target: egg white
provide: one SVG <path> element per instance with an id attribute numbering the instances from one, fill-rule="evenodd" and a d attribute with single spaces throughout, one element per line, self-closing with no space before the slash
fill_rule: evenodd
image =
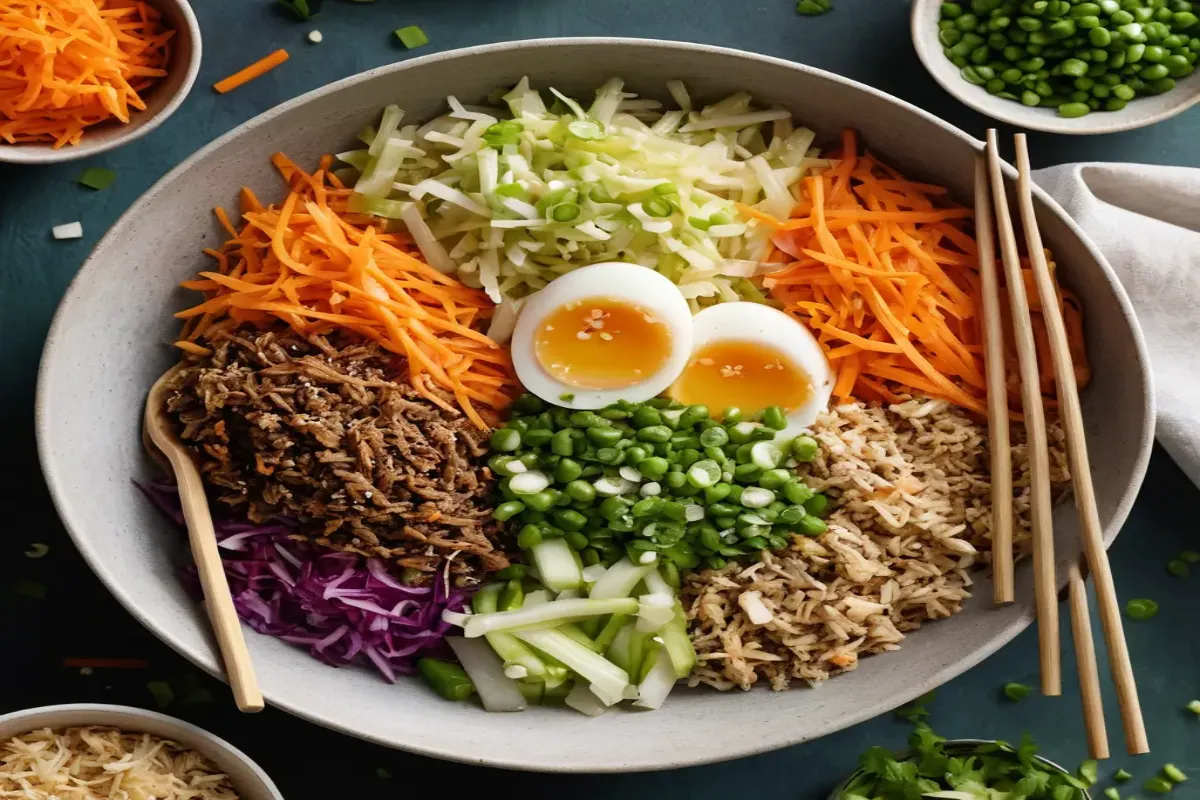
<path id="1" fill-rule="evenodd" d="M 693 321 L 693 352 L 715 342 L 736 341 L 756 343 L 780 352 L 808 376 L 811 383 L 811 393 L 807 401 L 787 414 L 789 426 L 783 435 L 793 435 L 812 425 L 820 414 L 828 405 L 834 385 L 833 371 L 820 345 L 808 327 L 786 313 L 765 305 L 749 302 L 728 302 L 708 307 L 696 314 Z"/>
<path id="2" fill-rule="evenodd" d="M 644 266 L 619 262 L 606 262 L 577 269 L 554 280 L 541 290 L 527 298 L 518 317 L 510 345 L 514 367 L 518 377 L 527 390 L 553 404 L 586 410 L 602 408 L 619 400 L 639 402 L 655 397 L 667 389 L 681 373 L 693 350 L 693 322 L 687 302 L 674 283 L 659 273 Z M 545 318 L 570 302 L 599 297 L 628 303 L 644 309 L 668 326 L 672 349 L 665 363 L 659 370 L 638 383 L 626 387 L 610 389 L 591 389 L 562 382 L 549 373 L 540 362 L 535 351 L 536 332 Z M 571 401 L 561 400 L 564 395 L 575 395 Z"/>

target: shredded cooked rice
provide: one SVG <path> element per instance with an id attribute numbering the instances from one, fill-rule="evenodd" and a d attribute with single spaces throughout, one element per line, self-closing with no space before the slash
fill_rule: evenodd
<path id="1" fill-rule="evenodd" d="M 0 748 L 0 798 L 19 798 L 25 800 L 239 800 L 227 776 L 201 754 L 146 733 L 131 733 L 104 727 L 78 727 L 57 731 L 45 728 L 12 738 Z"/>
<path id="2" fill-rule="evenodd" d="M 805 479 L 809 485 L 830 495 L 834 505 L 826 533 L 817 538 L 794 537 L 794 547 L 776 554 L 765 550 L 759 563 L 693 573 L 684 583 L 683 598 L 699 663 L 689 682 L 748 689 L 761 679 L 780 691 L 796 677 L 812 683 L 856 666 L 861 656 L 898 649 L 906 634 L 926 622 L 956 614 L 971 591 L 971 568 L 990 559 L 991 510 L 986 427 L 943 400 L 912 400 L 888 407 L 869 407 L 859 403 L 841 405 L 821 414 L 812 431 L 822 446 Z M 1013 426 L 1014 538 L 1018 553 L 1029 548 L 1028 464 L 1022 426 Z M 1055 422 L 1049 426 L 1052 482 L 1059 490 L 1069 481 L 1062 428 Z"/>

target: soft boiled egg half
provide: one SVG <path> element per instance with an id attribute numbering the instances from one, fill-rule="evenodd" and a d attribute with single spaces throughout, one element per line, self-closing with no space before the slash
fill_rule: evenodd
<path id="1" fill-rule="evenodd" d="M 780 406 L 788 417 L 788 433 L 811 426 L 821 411 L 827 407 L 834 384 L 833 372 L 818 342 L 807 327 L 786 313 L 761 304 L 749 302 L 729 302 L 708 307 L 696 314 L 693 321 L 693 349 L 682 372 L 669 393 L 682 403 L 707 405 L 716 417 L 729 407 L 738 408 L 748 417 L 769 406 Z"/>
<path id="2" fill-rule="evenodd" d="M 512 360 L 519 379 L 529 391 L 554 404 L 581 409 L 599 409 L 619 400 L 641 402 L 663 393 L 683 371 L 692 352 L 693 320 L 686 300 L 670 279 L 641 265 L 613 262 L 584 267 L 561 276 L 527 299 L 517 320 L 511 342 Z"/>

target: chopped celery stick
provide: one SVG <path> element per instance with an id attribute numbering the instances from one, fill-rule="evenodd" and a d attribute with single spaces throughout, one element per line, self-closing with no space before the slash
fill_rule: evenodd
<path id="1" fill-rule="evenodd" d="M 573 623 L 564 623 L 554 627 L 575 641 L 583 645 L 594 652 L 599 653 L 603 652 L 603 649 L 577 625 Z"/>
<path id="2" fill-rule="evenodd" d="M 625 670 L 628 674 L 632 675 L 641 663 L 641 657 L 644 650 L 645 635 L 637 632 L 636 625 L 632 620 L 623 625 L 614 638 L 612 644 L 606 651 L 606 656 L 615 664 Z"/>
<path id="3" fill-rule="evenodd" d="M 606 651 L 611 645 L 617 634 L 629 619 L 628 615 L 620 614 L 614 614 L 608 620 L 602 629 L 595 638 L 596 644 L 601 648 L 601 652 Z"/>
<path id="4" fill-rule="evenodd" d="M 639 684 L 646 679 L 657 662 L 660 654 L 664 650 L 660 637 L 650 637 L 645 640 L 645 647 L 639 667 L 636 676 L 633 676 Z"/>
<path id="5" fill-rule="evenodd" d="M 607 708 L 593 692 L 588 684 L 581 681 L 576 683 L 565 699 L 566 705 L 588 716 L 593 717 L 599 716 L 606 712 Z"/>
<path id="6" fill-rule="evenodd" d="M 405 209 L 412 205 L 411 202 L 357 194 L 352 194 L 348 199 L 347 208 L 351 213 L 367 214 L 390 219 L 400 219 L 403 215 Z"/>
<path id="7" fill-rule="evenodd" d="M 496 712 L 522 711 L 527 704 L 515 681 L 506 676 L 501 660 L 486 642 L 453 636 L 445 640 L 455 654 L 474 686 L 486 710 Z"/>
<path id="8" fill-rule="evenodd" d="M 546 675 L 546 664 L 526 646 L 510 634 L 505 632 L 492 632 L 485 635 L 487 642 L 502 660 L 507 675 L 510 669 L 515 667 L 524 668 L 525 677 L 540 677 Z M 489 584 L 478 591 L 472 599 L 472 607 L 476 614 L 493 613 L 497 611 L 497 601 L 503 587 L 499 584 Z"/>
<path id="9" fill-rule="evenodd" d="M 638 632 L 647 634 L 657 632 L 671 621 L 675 614 L 674 599 L 668 595 L 651 594 L 644 595 L 638 599 L 638 619 L 636 627 Z"/>
<path id="10" fill-rule="evenodd" d="M 619 613 L 636 614 L 638 602 L 630 597 L 604 600 L 584 599 L 559 600 L 531 607 L 526 606 L 516 610 L 472 615 L 465 621 L 464 634 L 467 638 L 475 638 L 494 631 L 529 629 L 535 627 L 544 627 L 548 624 L 572 622 L 590 617 Z"/>
<path id="11" fill-rule="evenodd" d="M 675 592 L 663 578 L 657 568 L 648 570 L 643 579 L 644 584 L 648 593 L 654 595 L 664 595 L 670 597 L 675 597 Z"/>
<path id="12" fill-rule="evenodd" d="M 557 659 L 584 679 L 596 685 L 603 692 L 610 694 L 622 694 L 629 683 L 628 674 L 610 661 L 580 644 L 559 631 L 551 630 L 532 630 L 514 632 L 519 639 Z"/>
<path id="13" fill-rule="evenodd" d="M 581 570 L 572 550 L 563 537 L 545 539 L 532 549 L 533 559 L 542 583 L 553 592 L 559 592 L 569 589 L 577 589 L 583 584 Z"/>
<path id="14" fill-rule="evenodd" d="M 546 686 L 542 681 L 518 681 L 517 684 L 519 690 L 525 698 L 528 705 L 539 705 L 542 701 Z"/>
<path id="15" fill-rule="evenodd" d="M 408 26 L 403 28 L 397 29 L 394 33 L 404 46 L 408 49 L 413 49 L 428 44 L 429 40 L 424 31 L 418 26 Z"/>
<path id="16" fill-rule="evenodd" d="M 681 604 L 676 600 L 675 614 L 668 624 L 659 634 L 663 641 L 664 647 L 679 678 L 687 678 L 697 661 L 696 653 L 687 632 L 687 626 L 685 614 Z"/>
<path id="17" fill-rule="evenodd" d="M 369 150 L 360 149 L 336 154 L 335 158 L 361 172 L 367 165 L 369 158 Z"/>
<path id="18" fill-rule="evenodd" d="M 658 651 L 656 660 L 646 677 L 638 686 L 639 698 L 633 702 L 635 706 L 652 710 L 660 708 L 677 681 L 675 670 L 665 648 Z"/>
<path id="19" fill-rule="evenodd" d="M 112 184 L 117 179 L 117 173 L 111 169 L 101 168 L 89 168 L 84 170 L 78 179 L 78 183 L 89 188 L 96 190 L 103 190 Z"/>
<path id="20" fill-rule="evenodd" d="M 522 608 L 531 608 L 549 602 L 551 602 L 552 598 L 549 592 L 545 589 L 539 589 L 527 593 Z"/>
<path id="21" fill-rule="evenodd" d="M 638 583 L 642 581 L 648 573 L 654 569 L 654 564 L 646 565 L 635 565 L 628 557 L 624 557 L 607 570 L 605 574 L 593 585 L 589 596 L 595 599 L 616 598 L 629 597 Z"/>

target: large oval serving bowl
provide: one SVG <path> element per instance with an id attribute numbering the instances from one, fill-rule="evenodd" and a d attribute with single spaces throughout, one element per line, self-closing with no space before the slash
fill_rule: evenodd
<path id="1" fill-rule="evenodd" d="M 243 184 L 272 200 L 282 187 L 268 160 L 278 150 L 306 165 L 352 144 L 355 133 L 388 103 L 399 103 L 413 120 L 432 117 L 450 93 L 470 104 L 527 74 L 535 84 L 582 96 L 616 74 L 634 91 L 666 99 L 665 80 L 684 79 L 694 96 L 713 101 L 740 89 L 793 110 L 797 118 L 831 140 L 846 125 L 861 130 L 865 143 L 911 177 L 945 184 L 960 198 L 969 198 L 977 141 L 911 105 L 840 77 L 785 61 L 701 45 L 625 39 L 557 39 L 488 46 L 437 55 L 364 73 L 291 101 L 251 121 L 202 150 L 154 186 L 107 234 L 83 268 L 58 311 L 42 362 L 37 422 L 42 465 L 61 514 L 82 553 L 113 593 L 151 630 L 200 666 L 218 674 L 219 660 L 201 610 L 177 577 L 184 554 L 178 535 L 138 494 L 129 479 L 153 473 L 139 442 L 140 409 L 148 387 L 175 357 L 167 345 L 177 327 L 172 314 L 186 299 L 175 285 L 206 264 L 200 250 L 222 239 L 208 212 L 214 206 L 234 207 Z M 444 758 L 518 768 L 572 771 L 621 771 L 675 767 L 737 757 L 819 737 L 904 703 L 974 665 L 1015 636 L 1032 620 L 1032 585 L 1028 568 L 1019 571 L 1018 604 L 995 610 L 985 572 L 974 598 L 962 613 L 913 633 L 898 652 L 864 660 L 860 668 L 815 690 L 729 692 L 678 690 L 658 713 L 615 712 L 593 720 L 555 707 L 514 714 L 487 714 L 473 704 L 442 701 L 415 679 L 389 686 L 367 669 L 331 669 L 281 641 L 247 634 L 262 688 L 270 703 L 316 722 L 383 744 Z M 1056 204 L 1040 193 L 1036 199 L 1043 235 L 1061 267 L 1063 280 L 1083 298 L 1095 376 L 1085 395 L 1085 414 L 1096 451 L 1121 455 L 1094 460 L 1096 491 L 1108 541 L 1117 534 L 1143 478 L 1152 439 L 1153 412 L 1146 354 L 1128 300 L 1104 260 Z M 1078 554 L 1075 515 L 1069 505 L 1057 509 L 1060 571 Z"/>

